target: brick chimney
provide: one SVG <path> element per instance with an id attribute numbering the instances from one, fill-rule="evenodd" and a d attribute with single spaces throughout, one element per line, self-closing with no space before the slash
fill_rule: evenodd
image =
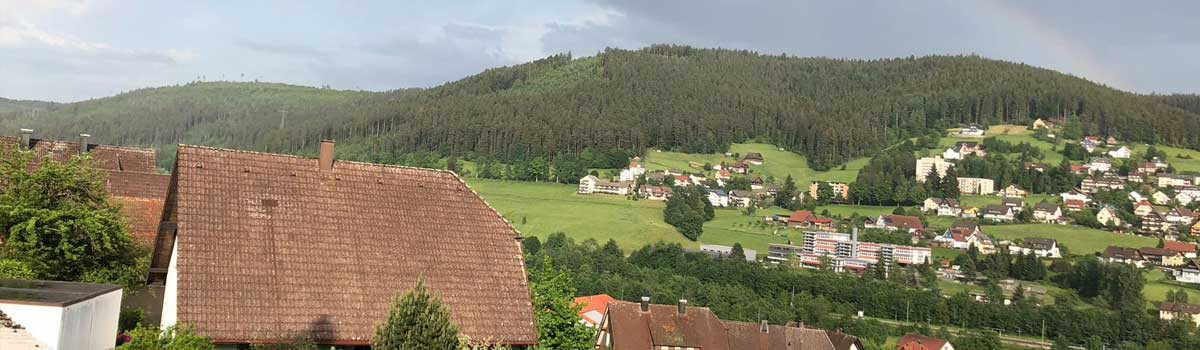
<path id="1" fill-rule="evenodd" d="M 78 136 L 80 136 L 80 144 L 79 155 L 84 155 L 88 150 L 88 143 L 91 136 L 90 134 L 82 133 Z"/>
<path id="2" fill-rule="evenodd" d="M 335 141 L 327 139 L 321 141 L 320 145 L 319 164 L 321 171 L 332 171 L 333 168 L 334 158 Z"/>
<path id="3" fill-rule="evenodd" d="M 19 146 L 21 149 L 28 150 L 32 148 L 31 141 L 34 130 L 30 129 L 20 129 L 21 137 L 21 143 Z"/>
<path id="4" fill-rule="evenodd" d="M 685 299 L 680 299 L 678 303 L 678 313 L 681 315 L 686 315 L 687 303 L 689 302 Z"/>

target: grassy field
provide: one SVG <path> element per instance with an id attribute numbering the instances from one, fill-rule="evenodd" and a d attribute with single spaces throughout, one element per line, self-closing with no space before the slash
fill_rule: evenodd
<path id="1" fill-rule="evenodd" d="M 983 208 L 988 205 L 995 204 L 1000 204 L 1002 201 L 1002 197 L 991 195 L 962 195 L 959 199 L 964 208 L 969 207 Z M 1033 194 L 1025 198 L 1025 202 L 1027 206 L 1032 206 L 1042 201 L 1057 203 L 1061 201 L 1060 197 L 1056 195 L 1046 194 Z"/>
<path id="2" fill-rule="evenodd" d="M 1067 246 L 1071 254 L 1076 255 L 1092 254 L 1097 252 L 1101 252 L 1109 245 L 1138 248 L 1157 245 L 1157 240 L 1152 238 L 1130 235 L 1116 234 L 1101 230 L 1071 225 L 1037 224 L 1015 224 L 1011 225 L 997 225 L 983 226 L 984 232 L 999 240 L 1011 240 L 1032 237 L 1052 238 Z"/>
<path id="3" fill-rule="evenodd" d="M 575 186 L 547 183 L 537 183 L 467 178 L 468 184 L 525 235 L 544 238 L 555 232 L 564 232 L 578 241 L 594 239 L 602 243 L 612 238 L 627 252 L 658 241 L 676 243 L 695 248 L 701 243 L 732 245 L 738 242 L 765 255 L 767 243 L 787 243 L 787 229 L 775 235 L 775 227 L 755 225 L 762 217 L 749 217 L 736 210 L 717 210 L 715 219 L 705 224 L 705 231 L 698 243 L 689 241 L 662 220 L 663 202 L 644 200 L 632 201 L 620 196 L 604 195 L 577 195 Z M 766 210 L 757 215 L 766 215 Z"/>
<path id="4" fill-rule="evenodd" d="M 1200 172 L 1200 151 L 1159 145 L 1154 146 L 1160 150 L 1166 152 L 1167 156 L 1166 161 L 1171 165 L 1179 172 Z M 1135 156 L 1139 156 L 1135 153 L 1144 153 L 1148 146 L 1144 144 L 1136 145 L 1129 147 L 1134 151 Z M 1180 154 L 1192 158 L 1188 159 L 1179 158 Z"/>
<path id="5" fill-rule="evenodd" d="M 1149 269 L 1144 274 L 1146 279 L 1146 283 L 1143 290 L 1143 293 L 1148 303 L 1165 301 L 1167 292 L 1177 290 L 1185 290 L 1189 296 L 1188 300 L 1193 303 L 1200 301 L 1200 289 L 1194 286 L 1178 283 L 1173 281 L 1162 271 L 1158 269 Z M 1148 307 L 1154 308 L 1153 304 Z"/>
<path id="6" fill-rule="evenodd" d="M 1029 130 L 1019 129 L 1025 126 L 1005 125 L 998 125 L 990 128 L 985 134 L 985 138 L 990 137 L 1016 144 L 1024 142 L 1029 143 L 1043 151 L 1044 158 L 1037 162 L 1053 165 L 1058 165 L 1062 159 L 1062 154 L 1055 150 L 1054 144 L 1047 142 L 1035 139 Z M 961 141 L 974 142 L 982 142 L 983 138 L 971 137 L 959 137 L 952 134 L 951 136 L 942 138 L 939 143 L 943 150 Z"/>
<path id="7" fill-rule="evenodd" d="M 748 143 L 731 145 L 730 152 L 742 155 L 753 152 L 761 153 L 764 158 L 764 165 L 749 165 L 752 173 L 764 176 L 772 176 L 780 183 L 790 174 L 798 185 L 805 189 L 812 180 L 843 182 L 852 182 L 856 179 L 858 171 L 867 164 L 870 158 L 857 158 L 845 164 L 846 169 L 842 170 L 840 166 L 825 172 L 815 171 L 808 166 L 806 157 L 768 144 Z M 646 153 L 644 163 L 649 170 L 662 170 L 673 169 L 694 172 L 703 172 L 702 168 L 694 168 L 689 164 L 733 164 L 739 160 L 720 154 L 692 154 L 659 150 L 651 150 Z"/>

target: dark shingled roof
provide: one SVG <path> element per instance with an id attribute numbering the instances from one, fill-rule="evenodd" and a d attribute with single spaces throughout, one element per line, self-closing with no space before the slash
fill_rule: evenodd
<path id="1" fill-rule="evenodd" d="M 849 350 L 853 347 L 860 350 L 864 349 L 864 346 L 858 338 L 847 334 L 841 333 L 839 329 L 831 332 L 827 332 L 828 337 L 836 350 Z"/>
<path id="2" fill-rule="evenodd" d="M 1175 312 L 1193 314 L 1200 314 L 1200 305 L 1193 304 L 1164 302 L 1160 304 L 1159 309 L 1160 311 Z"/>
<path id="3" fill-rule="evenodd" d="M 723 321 L 728 335 L 729 343 L 727 349 L 750 350 L 784 350 L 788 349 L 805 350 L 838 350 L 824 330 L 798 327 L 775 325 L 767 325 L 767 331 L 763 332 L 761 324 L 727 321 Z"/>
<path id="4" fill-rule="evenodd" d="M 55 281 L 35 280 L 0 279 L 0 302 L 12 304 L 38 305 L 64 307 L 121 289 L 118 285 Z"/>
<path id="5" fill-rule="evenodd" d="M 615 303 L 608 306 L 608 315 L 613 349 L 647 349 L 662 346 L 689 347 L 704 349 L 723 349 L 728 347 L 729 341 L 723 324 L 709 309 L 701 307 L 687 307 L 685 314 L 679 314 L 676 305 L 649 305 L 649 312 L 641 312 L 639 303 L 629 303 L 619 304 Z"/>
<path id="6" fill-rule="evenodd" d="M 431 292 L 440 297 L 465 336 L 505 344 L 535 344 L 538 338 L 520 243 L 520 234 L 453 172 L 352 162 L 336 162 L 331 171 L 320 170 L 318 159 L 182 145 L 179 149 L 161 235 L 169 243 L 171 227 L 177 227 L 178 322 L 194 325 L 197 332 L 221 343 L 248 343 L 288 339 L 296 334 L 306 334 L 323 343 L 367 345 L 377 325 L 384 320 L 393 297 L 411 290 L 422 275 Z M 161 269 L 164 257 L 170 257 L 170 244 L 157 246 L 154 268 Z"/>
<path id="7" fill-rule="evenodd" d="M 1113 246 L 1108 246 L 1101 255 L 1105 258 L 1117 259 L 1124 260 L 1128 259 L 1137 260 L 1141 260 L 1141 256 L 1138 249 L 1132 248 Z"/>

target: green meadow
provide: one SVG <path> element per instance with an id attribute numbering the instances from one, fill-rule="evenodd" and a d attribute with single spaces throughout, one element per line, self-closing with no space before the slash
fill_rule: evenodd
<path id="1" fill-rule="evenodd" d="M 808 166 L 806 157 L 790 151 L 782 150 L 773 145 L 756 143 L 731 144 L 730 152 L 741 156 L 753 152 L 761 153 L 764 158 L 764 165 L 750 165 L 751 172 L 758 175 L 775 177 L 780 184 L 789 174 L 793 177 L 798 186 L 805 187 L 812 181 L 854 182 L 858 172 L 871 159 L 867 157 L 854 159 L 844 164 L 845 170 L 840 166 L 827 171 L 815 171 Z M 736 163 L 738 159 L 720 154 L 692 154 L 659 150 L 649 150 L 645 156 L 644 163 L 649 170 L 665 170 L 672 169 L 693 172 L 703 172 L 702 168 L 692 167 L 693 164 L 702 165 L 708 163 L 716 165 L 724 163 L 730 165 Z"/>
<path id="2" fill-rule="evenodd" d="M 991 225 L 983 226 L 984 232 L 999 240 L 1009 240 L 1022 239 L 1031 237 L 1052 238 L 1057 240 L 1068 248 L 1072 255 L 1085 255 L 1101 252 L 1109 245 L 1138 248 L 1143 247 L 1152 247 L 1157 244 L 1157 240 L 1153 238 L 1132 235 L 1118 234 L 1096 229 L 1072 225 L 1038 224 L 1013 224 L 1009 225 Z"/>

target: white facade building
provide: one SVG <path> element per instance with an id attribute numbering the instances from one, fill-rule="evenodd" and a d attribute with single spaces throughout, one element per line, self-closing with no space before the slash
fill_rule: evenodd
<path id="1" fill-rule="evenodd" d="M 121 286 L 70 282 L 0 279 L 0 310 L 15 323 L 24 328 L 32 338 L 50 350 L 102 350 L 114 348 L 122 295 Z"/>
<path id="2" fill-rule="evenodd" d="M 960 193 L 965 194 L 990 195 L 995 192 L 993 179 L 981 178 L 957 177 Z"/>
<path id="3" fill-rule="evenodd" d="M 939 177 L 945 176 L 947 170 L 954 165 L 954 164 L 947 161 L 940 156 L 933 157 L 927 157 L 918 159 L 916 163 L 915 176 L 916 181 L 923 183 L 931 171 L 936 170 Z"/>

